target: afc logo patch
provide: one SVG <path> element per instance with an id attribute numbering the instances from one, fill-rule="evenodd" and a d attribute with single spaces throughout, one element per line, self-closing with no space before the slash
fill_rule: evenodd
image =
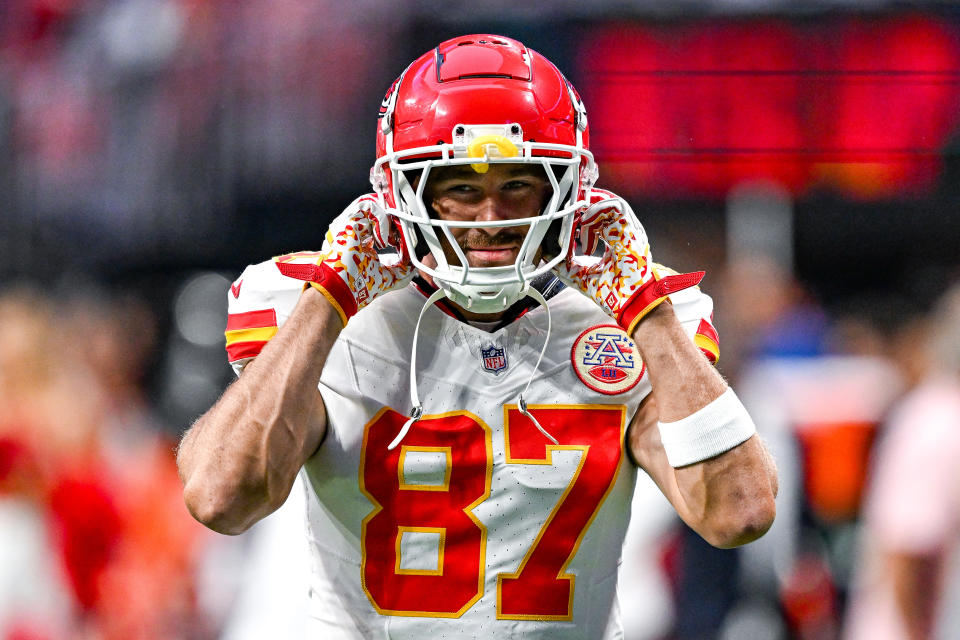
<path id="1" fill-rule="evenodd" d="M 481 347 L 481 358 L 483 369 L 488 372 L 498 375 L 507 369 L 507 361 L 505 349 L 492 344 L 487 347 Z"/>
<path id="2" fill-rule="evenodd" d="M 590 328 L 580 334 L 574 342 L 571 352 L 573 367 L 579 379 L 589 388 L 600 393 L 611 395 L 623 393 L 633 388 L 641 379 L 645 371 L 645 365 L 642 361 L 633 342 L 622 328 L 616 325 L 599 325 Z"/>

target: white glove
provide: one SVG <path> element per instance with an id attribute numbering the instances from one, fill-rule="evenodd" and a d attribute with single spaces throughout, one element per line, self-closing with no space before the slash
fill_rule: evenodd
<path id="1" fill-rule="evenodd" d="M 387 213 L 379 204 L 374 195 L 369 194 L 356 199 L 330 224 L 316 264 L 278 263 L 278 268 L 284 275 L 305 281 L 325 295 L 338 311 L 344 324 L 358 311 L 384 293 L 405 286 L 413 277 L 415 272 Z M 386 263 L 377 251 L 389 246 L 398 250 L 401 259 L 394 264 Z"/>
<path id="2" fill-rule="evenodd" d="M 578 226 L 583 257 L 574 256 L 573 241 L 567 259 L 554 267 L 554 271 L 563 282 L 592 299 L 611 316 L 629 335 L 640 320 L 672 293 L 697 285 L 705 272 L 659 275 L 651 258 L 647 235 L 628 204 L 621 198 L 609 192 L 594 189 L 590 204 L 580 215 Z M 589 258 L 601 241 L 607 246 L 600 260 Z"/>

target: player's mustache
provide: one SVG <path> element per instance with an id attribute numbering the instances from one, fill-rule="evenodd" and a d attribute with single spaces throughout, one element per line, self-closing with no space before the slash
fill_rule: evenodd
<path id="1" fill-rule="evenodd" d="M 504 229 L 492 236 L 478 229 L 470 229 L 465 236 L 461 238 L 459 243 L 462 248 L 471 249 L 484 249 L 495 248 L 513 245 L 520 246 L 525 238 L 525 232 L 509 229 Z"/>

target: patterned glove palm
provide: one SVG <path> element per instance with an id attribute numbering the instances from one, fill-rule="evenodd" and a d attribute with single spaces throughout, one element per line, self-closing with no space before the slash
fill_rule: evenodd
<path id="1" fill-rule="evenodd" d="M 594 300 L 602 308 L 629 334 L 644 316 L 666 299 L 669 294 L 697 285 L 705 272 L 660 275 L 651 259 L 649 244 L 645 231 L 626 202 L 612 193 L 595 189 L 589 206 L 580 214 L 579 231 L 582 250 L 586 256 L 591 256 L 602 241 L 606 246 L 601 258 L 575 258 L 573 254 L 573 242 L 566 260 L 553 269 L 562 281 Z"/>
<path id="2" fill-rule="evenodd" d="M 367 305 L 379 295 L 406 285 L 414 275 L 414 270 L 401 246 L 399 261 L 392 264 L 384 261 L 377 250 L 389 247 L 396 248 L 401 245 L 388 216 L 372 194 L 356 199 L 330 224 L 316 264 L 278 263 L 278 267 L 284 275 L 305 281 L 325 295 L 338 311 L 344 324 L 358 311 Z"/>

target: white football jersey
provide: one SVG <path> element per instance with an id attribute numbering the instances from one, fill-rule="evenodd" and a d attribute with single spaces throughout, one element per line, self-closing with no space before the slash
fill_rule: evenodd
<path id="1" fill-rule="evenodd" d="M 328 414 L 328 430 L 318 451 L 305 465 L 308 533 L 311 552 L 311 638 L 413 638 L 476 637 L 611 638 L 622 637 L 616 594 L 617 573 L 637 471 L 625 448 L 626 427 L 651 384 L 633 342 L 591 300 L 567 288 L 548 301 L 553 324 L 543 361 L 533 370 L 547 335 L 546 309 L 537 306 L 495 332 L 483 331 L 453 317 L 439 303 L 425 311 L 420 327 L 415 372 L 410 367 L 414 328 L 427 296 L 414 285 L 380 297 L 352 318 L 330 353 L 319 386 Z M 248 267 L 231 289 L 226 348 L 237 371 L 254 356 L 291 313 L 304 284 L 281 275 L 274 260 Z M 710 358 L 716 358 L 716 335 L 709 323 L 713 302 L 697 288 L 672 295 L 676 313 Z M 387 449 L 409 417 L 412 374 L 425 412 L 393 450 Z M 523 399 L 549 438 L 517 409 L 518 396 L 530 382 Z M 316 260 L 309 254 L 294 254 L 277 260 Z"/>

